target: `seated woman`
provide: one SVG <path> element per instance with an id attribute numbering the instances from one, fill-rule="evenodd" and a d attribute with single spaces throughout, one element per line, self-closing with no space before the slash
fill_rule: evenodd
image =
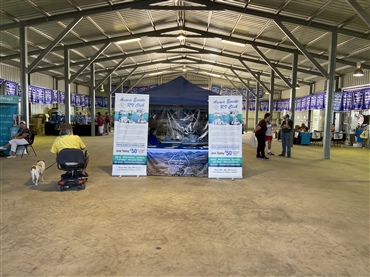
<path id="1" fill-rule="evenodd" d="M 149 131 L 148 142 L 149 145 L 155 146 L 160 144 L 160 142 L 157 138 L 156 135 L 156 129 L 152 127 Z"/>
<path id="2" fill-rule="evenodd" d="M 299 129 L 300 132 L 308 132 L 308 127 L 303 123 L 302 123 L 300 128 Z"/>
<path id="3" fill-rule="evenodd" d="M 11 155 L 6 158 L 16 158 L 16 150 L 18 145 L 22 145 L 31 143 L 31 133 L 29 129 L 27 128 L 26 123 L 25 121 L 21 121 L 20 124 L 20 128 L 17 132 L 15 136 L 12 136 L 7 144 L 1 147 L 0 146 L 0 150 L 6 150 L 10 145 L 11 147 Z"/>

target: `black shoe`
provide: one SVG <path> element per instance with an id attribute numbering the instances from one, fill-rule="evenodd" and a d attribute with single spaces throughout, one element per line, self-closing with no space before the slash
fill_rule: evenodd
<path id="1" fill-rule="evenodd" d="M 291 158 L 290 154 L 289 156 L 288 154 L 287 158 Z"/>
<path id="2" fill-rule="evenodd" d="M 257 155 L 256 154 L 256 158 L 261 158 L 261 156 Z"/>
<path id="3" fill-rule="evenodd" d="M 280 154 L 277 156 L 284 156 L 286 155 Z"/>
<path id="4" fill-rule="evenodd" d="M 272 156 L 276 155 L 274 154 L 275 153 L 269 152 L 267 154 Z"/>
<path id="5" fill-rule="evenodd" d="M 265 156 L 260 158 L 267 160 L 270 159 Z"/>

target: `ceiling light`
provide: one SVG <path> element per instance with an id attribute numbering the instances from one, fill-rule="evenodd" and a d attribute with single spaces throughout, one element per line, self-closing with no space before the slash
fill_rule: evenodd
<path id="1" fill-rule="evenodd" d="M 149 76 L 154 76 L 159 75 L 165 73 L 162 71 L 159 72 L 149 73 Z"/>
<path id="2" fill-rule="evenodd" d="M 353 74 L 353 76 L 357 77 L 361 77 L 364 76 L 364 73 L 362 69 L 361 68 L 361 63 L 359 62 L 357 62 L 357 67 Z"/>
<path id="3" fill-rule="evenodd" d="M 234 45 L 243 47 L 247 45 L 242 43 L 226 40 L 222 40 L 223 43 L 225 43 Z"/>
<path id="4" fill-rule="evenodd" d="M 296 90 L 301 88 L 300 87 L 300 86 L 297 82 L 296 86 Z"/>
<path id="5" fill-rule="evenodd" d="M 185 72 L 187 71 L 187 67 L 184 65 L 183 64 L 182 71 Z"/>
<path id="6" fill-rule="evenodd" d="M 222 76 L 220 75 L 219 75 L 211 73 L 207 73 L 209 76 L 219 78 Z"/>
<path id="7" fill-rule="evenodd" d="M 182 32 L 180 32 L 177 37 L 178 40 L 182 41 L 186 39 L 186 37 L 184 33 Z"/>
<path id="8" fill-rule="evenodd" d="M 140 41 L 142 39 L 140 38 L 132 38 L 134 39 L 129 39 L 116 42 L 119 44 L 124 44 L 134 42 Z"/>
<path id="9" fill-rule="evenodd" d="M 101 87 L 100 92 L 104 92 L 104 87 L 102 83 Z"/>

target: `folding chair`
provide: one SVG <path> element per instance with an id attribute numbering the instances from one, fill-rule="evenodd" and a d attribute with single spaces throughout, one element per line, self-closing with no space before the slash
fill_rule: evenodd
<path id="1" fill-rule="evenodd" d="M 17 152 L 19 147 L 25 147 L 25 149 L 27 153 L 28 154 L 29 154 L 28 147 L 31 147 L 36 157 L 37 155 L 32 145 L 34 141 L 35 137 L 35 134 L 33 133 L 31 133 L 31 139 L 30 143 L 21 145 L 18 145 L 16 151 Z M 23 157 L 24 151 L 22 151 L 21 159 Z"/>

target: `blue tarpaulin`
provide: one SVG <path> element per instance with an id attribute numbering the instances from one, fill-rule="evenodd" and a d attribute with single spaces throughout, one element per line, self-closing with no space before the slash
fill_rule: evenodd
<path id="1" fill-rule="evenodd" d="M 167 83 L 139 93 L 140 94 L 146 94 L 150 95 L 150 105 L 170 105 L 193 106 L 208 106 L 208 96 L 213 95 L 219 95 L 211 91 L 201 88 L 193 84 L 185 79 L 185 78 L 181 76 Z"/>

